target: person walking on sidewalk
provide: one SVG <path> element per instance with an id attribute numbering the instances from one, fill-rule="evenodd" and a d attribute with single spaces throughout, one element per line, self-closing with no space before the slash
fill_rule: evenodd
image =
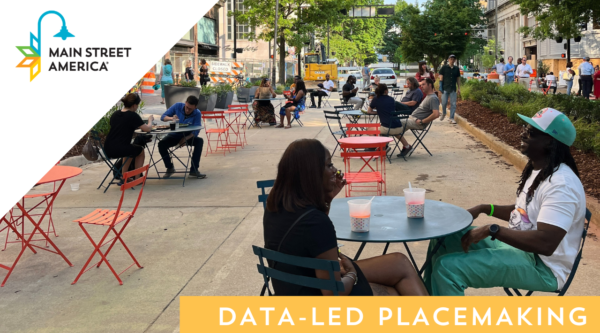
<path id="1" fill-rule="evenodd" d="M 499 76 L 499 81 L 501 86 L 503 86 L 505 83 L 505 67 L 504 58 L 500 58 L 499 61 L 499 63 L 494 66 L 496 70 L 496 72 Z"/>
<path id="2" fill-rule="evenodd" d="M 210 81 L 208 73 L 208 67 L 205 59 L 201 59 L 201 66 L 199 72 L 199 77 L 201 86 L 207 86 L 205 85 Z"/>
<path id="3" fill-rule="evenodd" d="M 592 90 L 593 82 L 592 76 L 594 75 L 594 70 L 593 66 L 590 62 L 590 57 L 584 57 L 581 64 L 578 68 L 581 81 L 580 85 L 582 86 L 583 96 L 585 99 L 589 99 Z"/>
<path id="4" fill-rule="evenodd" d="M 515 68 L 514 64 L 512 63 L 513 61 L 513 57 L 509 55 L 508 59 L 508 63 L 504 65 L 505 84 L 509 84 L 514 82 Z"/>
<path id="5" fill-rule="evenodd" d="M 161 95 L 162 99 L 161 104 L 165 104 L 165 85 L 172 84 L 173 84 L 172 67 L 171 61 L 168 59 L 166 59 L 161 72 L 159 81 L 161 86 Z"/>
<path id="6" fill-rule="evenodd" d="M 177 146 L 181 147 L 185 145 L 193 146 L 192 160 L 192 164 L 190 168 L 189 176 L 201 179 L 206 178 L 206 175 L 199 172 L 200 157 L 203 149 L 203 139 L 199 136 L 199 130 L 194 131 L 173 133 L 169 134 L 158 143 L 159 152 L 167 170 L 162 178 L 170 178 L 176 172 L 170 156 L 168 148 Z M 161 121 L 165 122 L 170 121 L 177 121 L 182 124 L 188 124 L 191 126 L 201 126 L 201 112 L 196 108 L 199 101 L 197 97 L 193 96 L 189 96 L 185 103 L 176 103 L 165 112 L 161 117 Z"/>
<path id="7" fill-rule="evenodd" d="M 460 70 L 458 66 L 455 66 L 456 56 L 452 54 L 448 59 L 448 65 L 445 65 L 441 68 L 439 77 L 442 84 L 443 91 L 442 96 L 442 115 L 440 120 L 444 119 L 446 115 L 446 110 L 449 97 L 450 99 L 451 106 L 450 109 L 450 117 L 449 122 L 452 124 L 456 124 L 454 117 L 456 109 L 457 93 L 460 94 Z M 424 90 L 424 94 L 427 95 L 425 92 Z"/>
<path id="8" fill-rule="evenodd" d="M 567 90 L 566 94 L 571 96 L 571 93 L 573 85 L 575 73 L 573 69 L 572 70 L 573 64 L 569 61 L 566 66 L 566 70 L 563 74 L 563 80 L 565 80 L 567 86 Z"/>
<path id="9" fill-rule="evenodd" d="M 367 64 L 366 62 L 362 70 L 363 83 L 365 84 L 363 85 L 364 89 L 367 89 L 370 85 L 370 70 Z"/>
<path id="10" fill-rule="evenodd" d="M 527 58 L 523 57 L 521 60 L 521 65 L 520 63 L 517 67 L 517 71 L 518 83 L 524 87 L 525 89 L 529 89 L 530 80 L 530 76 L 533 72 L 532 68 L 531 67 L 527 62 Z"/>
<path id="11" fill-rule="evenodd" d="M 326 73 L 326 80 L 321 84 L 319 84 L 320 89 L 316 91 L 311 92 L 310 95 L 311 100 L 312 104 L 309 108 L 315 108 L 317 107 L 315 103 L 314 97 L 318 95 L 318 108 L 321 108 L 322 97 L 327 96 L 329 96 L 332 91 L 333 91 L 334 85 L 333 81 L 331 80 L 330 79 L 330 75 Z"/>

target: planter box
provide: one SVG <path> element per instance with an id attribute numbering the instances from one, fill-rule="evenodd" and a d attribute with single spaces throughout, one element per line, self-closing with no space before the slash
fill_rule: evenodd
<path id="1" fill-rule="evenodd" d="M 201 111 L 214 111 L 217 100 L 217 96 L 216 94 L 212 94 L 208 96 L 204 95 L 199 96 L 199 100 L 198 109 Z"/>
<path id="2" fill-rule="evenodd" d="M 237 91 L 237 98 L 238 102 L 243 103 L 249 103 L 250 101 L 250 89 L 252 88 L 238 88 Z"/>
<path id="3" fill-rule="evenodd" d="M 233 92 L 227 92 L 227 93 L 220 95 L 217 96 L 217 101 L 215 107 L 221 109 L 227 109 L 229 105 L 231 105 L 233 101 Z"/>
<path id="4" fill-rule="evenodd" d="M 180 102 L 184 103 L 189 96 L 193 96 L 198 97 L 200 96 L 200 88 L 194 87 L 185 87 L 175 86 L 169 85 L 171 86 L 165 86 L 165 101 L 167 109 L 173 105 Z"/>

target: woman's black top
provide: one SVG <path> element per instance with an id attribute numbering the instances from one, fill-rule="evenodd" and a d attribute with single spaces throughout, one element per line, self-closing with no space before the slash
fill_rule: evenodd
<path id="1" fill-rule="evenodd" d="M 296 256 L 313 258 L 333 248 L 337 248 L 337 242 L 335 229 L 333 223 L 325 213 L 319 210 L 315 209 L 300 220 L 290 231 L 281 246 L 280 252 Z M 265 248 L 277 251 L 283 237 L 293 223 L 303 214 L 314 207 L 300 208 L 293 213 L 285 211 L 284 207 L 280 207 L 278 212 L 271 212 L 265 210 L 263 222 L 264 232 Z M 272 282 L 275 294 L 281 296 L 286 295 L 290 296 L 305 295 L 322 296 L 321 289 L 308 288 L 273 279 Z M 354 286 L 350 295 L 356 296 L 363 295 L 372 295 L 372 291 L 368 282 L 358 266 L 354 264 L 358 277 L 358 284 Z M 310 277 L 316 277 L 315 270 L 280 263 L 275 263 L 275 269 L 288 273 Z M 273 262 L 269 262 L 269 266 L 273 268 Z"/>
<path id="2" fill-rule="evenodd" d="M 133 153 L 135 153 L 131 148 L 131 141 L 135 130 L 144 124 L 144 122 L 140 116 L 140 115 L 132 111 L 121 112 L 123 111 L 115 111 L 110 118 L 110 125 L 111 127 L 109 133 L 106 138 L 104 146 L 107 154 L 111 157 L 122 157 L 129 156 Z"/>
<path id="3" fill-rule="evenodd" d="M 395 99 L 387 95 L 383 95 L 374 98 L 370 103 L 370 107 L 377 110 L 379 117 L 381 125 L 388 128 L 397 128 L 402 126 L 400 120 L 395 116 L 393 114 L 395 110 Z"/>
<path id="4" fill-rule="evenodd" d="M 194 80 L 194 72 L 192 67 L 187 67 L 185 73 L 186 79 L 189 80 Z"/>

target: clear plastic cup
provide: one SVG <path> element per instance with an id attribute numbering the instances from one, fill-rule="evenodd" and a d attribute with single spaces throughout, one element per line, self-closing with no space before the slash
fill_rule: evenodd
<path id="1" fill-rule="evenodd" d="M 78 191 L 79 189 L 79 185 L 81 184 L 77 183 L 74 183 L 70 184 L 72 191 Z"/>
<path id="2" fill-rule="evenodd" d="M 370 227 L 371 205 L 371 201 L 366 199 L 357 199 L 353 200 L 349 200 L 348 202 L 350 213 L 351 232 L 368 232 Z"/>
<path id="3" fill-rule="evenodd" d="M 406 206 L 407 218 L 424 218 L 425 198 L 426 189 L 420 188 L 413 188 L 411 189 L 404 189 L 404 191 Z"/>

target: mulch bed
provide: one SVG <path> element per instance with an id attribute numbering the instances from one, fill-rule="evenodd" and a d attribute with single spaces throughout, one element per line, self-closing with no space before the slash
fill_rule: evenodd
<path id="1" fill-rule="evenodd" d="M 457 101 L 457 113 L 464 118 L 477 127 L 495 136 L 505 143 L 519 150 L 521 141 L 520 136 L 522 129 L 521 125 L 510 123 L 506 116 L 493 112 L 489 109 L 473 101 Z M 600 169 L 600 158 L 593 153 L 585 153 L 571 147 L 571 152 L 576 162 L 584 188 L 587 194 L 597 199 L 600 199 Z"/>
<path id="2" fill-rule="evenodd" d="M 86 134 L 61 158 L 61 161 L 65 159 L 70 157 L 82 155 L 83 153 L 83 148 L 86 144 L 89 133 L 87 134 Z"/>

